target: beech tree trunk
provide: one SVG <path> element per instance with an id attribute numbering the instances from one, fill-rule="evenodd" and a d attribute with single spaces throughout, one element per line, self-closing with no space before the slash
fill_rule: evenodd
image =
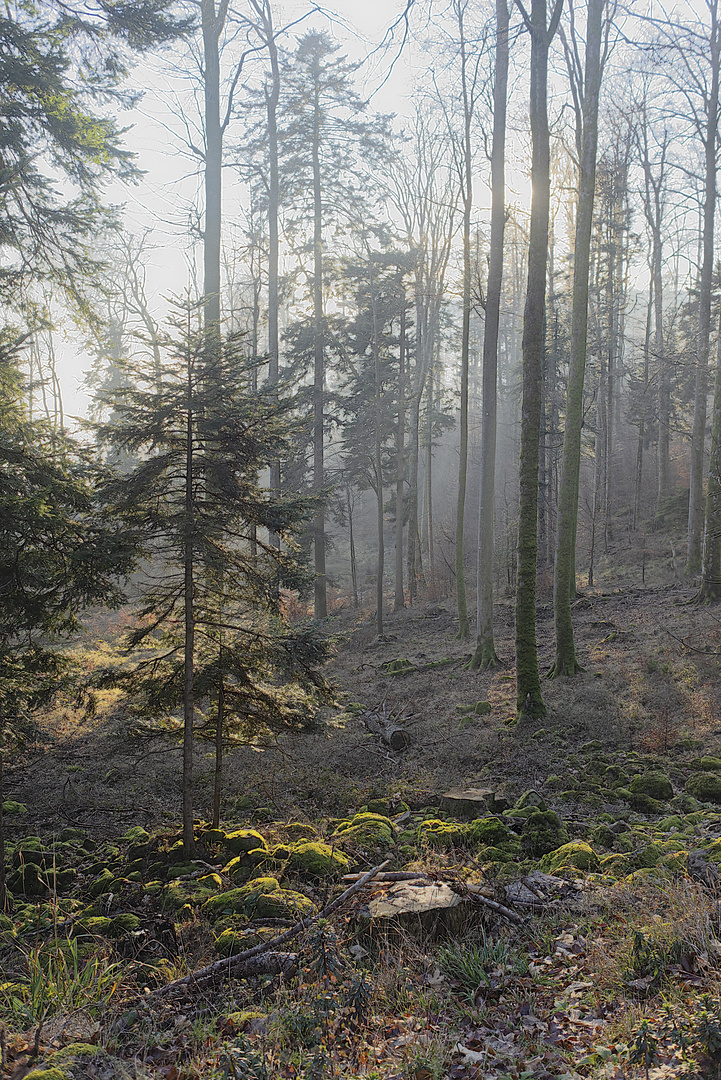
<path id="1" fill-rule="evenodd" d="M 696 575 L 702 568 L 701 548 L 703 521 L 703 480 L 710 339 L 711 296 L 714 261 L 714 227 L 715 223 L 719 90 L 719 71 L 721 64 L 721 36 L 718 19 L 718 1 L 709 0 L 708 7 L 711 17 L 709 44 L 711 75 L 706 106 L 706 127 L 702 137 L 705 151 L 705 179 L 702 244 L 702 257 L 698 301 L 697 361 L 694 406 L 694 417 L 691 450 L 688 539 L 686 573 Z"/>
<path id="2" fill-rule="evenodd" d="M 496 0 L 496 34 L 493 125 L 491 163 L 491 227 L 483 349 L 482 390 L 481 466 L 478 533 L 477 592 L 477 644 L 470 666 L 474 670 L 494 667 L 499 663 L 495 648 L 493 622 L 493 578 L 498 362 L 498 342 L 502 281 L 505 220 L 505 142 L 509 53 L 509 12 L 507 0 Z"/>
<path id="3" fill-rule="evenodd" d="M 562 0 L 558 0 L 548 27 L 546 0 L 532 0 L 530 17 L 520 0 L 516 0 L 531 37 L 530 86 L 530 114 L 532 145 L 532 198 L 528 255 L 528 276 L 522 340 L 523 370 L 520 461 L 519 476 L 518 563 L 516 593 L 516 682 L 518 718 L 536 718 L 545 714 L 539 676 L 536 635 L 536 587 L 538 476 L 545 316 L 545 297 L 550 195 L 550 157 L 547 106 L 547 72 L 549 47 L 560 17 Z"/>
<path id="4" fill-rule="evenodd" d="M 406 329 L 405 290 L 401 282 L 401 300 L 399 346 L 398 399 L 398 415 L 396 437 L 396 526 L 395 549 L 395 577 L 394 610 L 398 611 L 404 608 L 403 564 L 404 497 L 405 471 L 405 365 Z"/>
<path id="5" fill-rule="evenodd" d="M 469 91 L 464 23 L 465 2 L 458 1 L 456 8 L 460 38 L 461 62 L 461 84 L 464 124 L 461 169 L 463 212 L 463 276 L 460 399 L 460 432 L 458 485 L 455 542 L 455 562 L 456 594 L 458 614 L 458 638 L 465 641 L 470 635 L 465 581 L 464 546 L 465 505 L 467 478 L 468 444 L 469 361 L 471 301 L 471 237 L 472 175 L 471 126 L 473 115 L 473 86 Z"/>
<path id="6" fill-rule="evenodd" d="M 699 599 L 704 600 L 717 600 L 721 595 L 721 320 L 720 318 L 713 410 L 713 421 L 711 451 L 710 455 L 706 507 L 701 589 Z"/>
<path id="7" fill-rule="evenodd" d="M 575 238 L 570 353 L 565 425 L 558 509 L 554 581 L 554 605 L 556 652 L 552 675 L 574 675 L 580 668 L 576 658 L 570 603 L 576 592 L 575 567 L 575 548 L 577 525 L 588 321 L 590 255 L 595 189 L 599 97 L 602 71 L 601 52 L 603 12 L 605 0 L 588 0 L 585 67 L 580 137 L 579 188 Z"/>

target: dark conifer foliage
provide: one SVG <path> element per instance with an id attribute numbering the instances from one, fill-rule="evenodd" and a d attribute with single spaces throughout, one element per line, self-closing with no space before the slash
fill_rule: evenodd
<path id="1" fill-rule="evenodd" d="M 128 106 L 137 96 L 124 85 L 134 56 L 188 31 L 191 21 L 177 16 L 165 0 L 142 0 L 132 3 L 98 0 L 83 5 L 49 1 L 39 4 L 18 0 L 5 6 L 0 21 L 0 247 L 3 257 L 0 286 L 6 294 L 26 280 L 50 279 L 77 290 L 81 275 L 93 269 L 92 244 L 98 230 L 112 222 L 114 214 L 100 202 L 100 187 L 111 176 L 133 181 L 137 175 L 132 154 L 122 145 L 123 128 L 106 107 Z"/>

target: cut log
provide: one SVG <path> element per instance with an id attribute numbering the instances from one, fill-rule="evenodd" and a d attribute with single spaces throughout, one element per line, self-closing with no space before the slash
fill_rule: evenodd
<path id="1" fill-rule="evenodd" d="M 470 787 L 468 788 L 453 788 L 443 794 L 440 800 L 441 809 L 457 818 L 473 819 L 485 816 L 490 813 L 500 813 L 509 808 L 507 800 L 497 796 L 493 789 Z"/>
<path id="2" fill-rule="evenodd" d="M 463 930 L 472 914 L 472 908 L 446 884 L 440 883 L 418 885 L 410 882 L 399 882 L 392 887 L 387 894 L 375 896 L 370 901 L 365 912 L 370 921 L 370 931 L 400 929 L 433 937 L 448 933 L 458 933 Z"/>
<path id="3" fill-rule="evenodd" d="M 388 714 L 383 707 L 375 712 L 364 712 L 361 716 L 362 721 L 370 732 L 380 737 L 384 743 L 396 752 L 406 749 L 410 743 L 410 736 L 407 730 L 396 722 L 392 714 Z"/>

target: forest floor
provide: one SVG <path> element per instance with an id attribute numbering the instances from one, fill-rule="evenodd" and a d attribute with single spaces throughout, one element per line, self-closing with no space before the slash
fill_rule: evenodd
<path id="1" fill-rule="evenodd" d="M 618 587 L 586 590 L 573 606 L 581 674 L 543 683 L 548 715 L 539 723 L 514 725 L 513 605 L 502 597 L 496 607 L 498 669 L 469 672 L 470 643 L 457 640 L 452 599 L 426 600 L 389 617 L 383 643 L 370 616 L 342 609 L 329 622 L 335 653 L 328 672 L 339 693 L 321 731 L 229 753 L 220 832 L 207 831 L 213 772 L 212 747 L 199 743 L 196 758 L 199 853 L 189 865 L 179 849 L 180 756 L 176 731 L 151 732 L 130 721 L 115 691 L 101 696 L 94 716 L 66 701 L 41 719 L 34 747 L 8 770 L 5 799 L 12 904 L 0 923 L 0 1010 L 3 1077 L 49 1080 L 366 1077 L 378 1080 L 544 1080 L 551 1077 L 716 1076 L 721 1062 L 721 610 L 698 605 L 667 559 L 649 568 L 641 584 L 639 567 L 613 567 Z M 387 870 L 418 874 L 410 889 L 452 887 L 452 906 L 424 915 L 368 916 L 398 884 L 373 881 L 332 914 L 281 946 L 296 953 L 289 973 L 194 982 L 163 995 L 158 990 L 211 962 L 271 939 L 342 892 L 348 871 L 362 872 L 387 860 Z M 89 669 L 114 653 L 118 620 L 95 620 L 77 652 Z M 383 711 L 398 717 L 411 741 L 393 753 L 364 722 Z M 551 598 L 538 597 L 539 660 L 544 671 L 554 659 Z M 481 809 L 443 797 L 451 789 L 487 790 Z"/>

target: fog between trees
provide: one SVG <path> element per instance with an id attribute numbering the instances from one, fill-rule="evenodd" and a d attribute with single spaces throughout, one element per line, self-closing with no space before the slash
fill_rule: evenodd
<path id="1" fill-rule="evenodd" d="M 460 638 L 477 637 L 473 666 L 494 666 L 493 595 L 515 593 L 518 714 L 541 716 L 544 708 L 535 649 L 537 595 L 553 596 L 559 677 L 576 672 L 571 607 L 577 589 L 608 581 L 627 550 L 668 544 L 676 572 L 698 577 L 700 598 L 715 599 L 721 588 L 721 342 L 716 237 L 720 38 L 717 0 L 628 10 L 601 0 L 431 4 L 410 0 L 368 49 L 346 24 L 319 10 L 201 0 L 197 5 L 142 5 L 135 16 L 101 3 L 88 15 L 15 6 L 3 32 L 10 56 L 3 96 L 8 123 L 2 227 L 7 340 L 24 346 L 7 355 L 25 374 L 24 420 L 60 437 L 65 428 L 58 335 L 73 326 L 86 341 L 94 417 L 104 424 L 92 437 L 106 469 L 134 478 L 161 454 L 171 412 L 186 409 L 187 460 L 170 484 L 186 484 L 186 510 L 179 513 L 184 601 L 186 728 L 192 730 L 194 596 L 188 557 L 208 582 L 207 556 L 188 539 L 194 497 L 199 521 L 213 502 L 213 473 L 211 425 L 259 413 L 228 396 L 216 414 L 212 358 L 223 356 L 221 396 L 235 362 L 244 396 L 257 395 L 272 425 L 243 458 L 250 519 L 238 523 L 231 508 L 202 535 L 213 551 L 219 605 L 236 604 L 247 629 L 261 610 L 265 631 L 286 633 L 289 614 L 323 621 L 342 605 L 374 612 L 379 639 L 392 612 L 425 596 L 455 596 Z M 132 155 L 138 129 L 120 130 L 134 90 L 169 117 L 164 135 L 186 178 L 170 222 L 159 215 L 141 230 L 102 202 L 106 182 L 138 180 Z M 174 258 L 191 268 L 173 337 L 164 328 L 167 300 L 153 252 L 173 228 Z M 229 520 L 243 552 L 247 594 L 224 599 L 222 520 Z M 151 438 L 118 435 L 141 394 Z M 31 50 L 39 66 L 35 89 L 28 90 L 20 59 Z M 203 445 L 201 495 L 193 485 L 191 458 L 198 439 Z M 307 559 L 313 568 L 311 595 L 297 589 Z M 145 199 L 157 178 L 143 178 Z"/>

